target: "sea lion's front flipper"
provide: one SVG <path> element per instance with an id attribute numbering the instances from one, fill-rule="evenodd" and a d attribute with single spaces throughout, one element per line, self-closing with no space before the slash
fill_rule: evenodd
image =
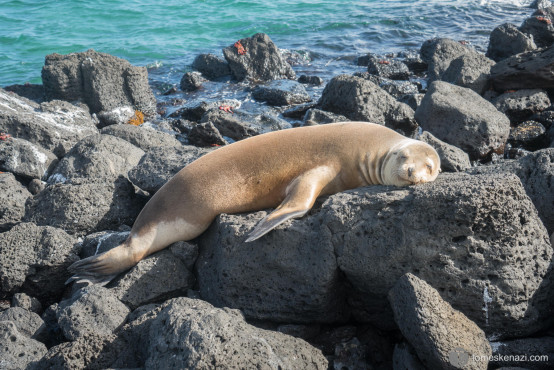
<path id="1" fill-rule="evenodd" d="M 249 235 L 245 242 L 250 242 L 256 240 L 287 220 L 301 217 L 309 211 L 324 187 L 328 185 L 336 176 L 336 172 L 330 167 L 326 166 L 322 166 L 313 169 L 297 177 L 287 186 L 285 199 L 275 210 L 259 222 Z"/>

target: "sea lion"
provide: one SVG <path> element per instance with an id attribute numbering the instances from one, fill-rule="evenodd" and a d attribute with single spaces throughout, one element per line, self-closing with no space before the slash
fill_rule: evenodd
<path id="1" fill-rule="evenodd" d="M 200 158 L 183 168 L 150 199 L 138 216 L 127 240 L 112 250 L 74 263 L 69 269 L 74 275 L 69 281 L 87 280 L 93 282 L 106 282 L 119 273 L 133 266 L 147 256 L 177 241 L 193 239 L 206 230 L 217 215 L 224 213 L 239 213 L 277 207 L 252 230 L 245 242 L 256 240 L 286 220 L 303 216 L 313 205 L 317 197 L 363 186 L 377 184 L 403 186 L 433 181 L 440 171 L 440 160 L 436 151 L 428 144 L 405 137 L 381 125 L 363 122 L 346 122 L 281 130 L 249 138 L 218 149 Z"/>

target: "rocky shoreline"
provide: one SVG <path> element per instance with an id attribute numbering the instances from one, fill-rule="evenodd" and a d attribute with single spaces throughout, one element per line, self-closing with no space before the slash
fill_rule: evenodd
<path id="1" fill-rule="evenodd" d="M 486 56 L 463 41 L 437 38 L 424 42 L 419 53 L 360 56 L 356 62 L 367 72 L 337 75 L 328 81 L 309 75 L 296 76 L 293 55 L 282 53 L 266 34 L 255 34 L 223 49 L 223 56 L 200 54 L 179 84 L 157 100 L 148 82 L 148 71 L 113 56 L 91 50 L 68 55 L 48 54 L 42 73 L 43 85 L 13 85 L 0 91 L 0 369 L 208 368 L 463 369 L 509 368 L 546 369 L 554 365 L 554 79 L 554 6 L 539 0 L 536 12 L 519 27 L 505 23 L 492 30 Z M 404 188 L 377 186 L 352 190 L 321 199 L 307 216 L 284 224 L 261 239 L 245 245 L 244 237 L 267 212 L 219 216 L 207 232 L 194 241 L 177 243 L 143 261 L 105 286 L 65 286 L 70 263 L 110 249 L 126 238 L 132 224 L 148 198 L 185 165 L 222 145 L 270 131 L 351 120 L 376 122 L 436 147 L 444 171 L 434 183 Z M 224 81 L 237 97 L 190 103 L 180 98 L 209 87 L 213 81 Z M 520 355 L 546 357 L 517 361 Z"/>

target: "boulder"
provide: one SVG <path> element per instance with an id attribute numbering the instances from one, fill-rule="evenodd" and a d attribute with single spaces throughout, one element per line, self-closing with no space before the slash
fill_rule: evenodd
<path id="1" fill-rule="evenodd" d="M 452 61 L 464 55 L 478 55 L 477 51 L 459 42 L 445 38 L 435 38 L 424 42 L 420 50 L 422 60 L 428 64 L 428 74 L 429 82 L 440 79 L 442 75 L 449 67 Z"/>
<path id="2" fill-rule="evenodd" d="M 417 94 L 419 91 L 417 84 L 410 81 L 399 81 L 384 79 L 380 79 L 379 86 L 388 93 L 401 101 L 402 97 L 409 94 Z"/>
<path id="3" fill-rule="evenodd" d="M 305 103 L 311 101 L 311 98 L 301 83 L 290 80 L 275 80 L 266 85 L 260 85 L 255 88 L 252 93 L 253 98 L 259 101 L 265 102 L 269 105 L 276 106 L 281 106 Z"/>
<path id="4" fill-rule="evenodd" d="M 491 346 L 493 350 L 493 360 L 490 365 L 501 367 L 523 367 L 530 370 L 543 370 L 551 369 L 554 364 L 554 336 L 545 336 L 547 337 L 527 338 L 509 340 L 498 342 L 491 342 Z"/>
<path id="5" fill-rule="evenodd" d="M 423 129 L 431 132 L 434 136 L 467 152 L 472 160 L 484 158 L 496 151 L 502 152 L 509 135 L 510 125 L 509 119 L 501 113 L 490 103 L 472 90 L 440 81 L 435 81 L 430 86 L 424 98 L 415 113 L 415 117 Z"/>
<path id="6" fill-rule="evenodd" d="M 105 181 L 103 182 L 112 183 L 121 177 L 126 178 L 128 171 L 137 165 L 144 154 L 144 151 L 128 142 L 124 140 L 111 135 L 103 135 L 99 134 L 86 137 L 74 146 L 58 164 L 49 178 L 48 183 L 64 183 L 71 180 L 81 178 L 90 179 L 94 182 Z"/>
<path id="7" fill-rule="evenodd" d="M 222 109 L 228 107 L 232 111 L 240 108 L 242 103 L 235 99 L 222 99 L 224 100 L 207 101 L 203 101 L 199 102 L 195 101 L 191 103 L 187 103 L 182 107 L 169 114 L 169 117 L 174 118 L 181 118 L 192 121 L 199 122 L 202 116 L 210 110 L 217 109 Z"/>
<path id="8" fill-rule="evenodd" d="M 228 143 L 218 130 L 213 123 L 208 121 L 209 122 L 200 123 L 196 124 L 190 131 L 188 135 L 188 143 L 197 146 L 219 146 L 228 144 Z"/>
<path id="9" fill-rule="evenodd" d="M 163 250 L 140 261 L 137 265 L 110 284 L 110 289 L 116 297 L 133 309 L 154 302 L 162 302 L 170 298 L 186 295 L 188 289 L 192 288 L 195 281 L 192 269 L 198 255 L 198 246 L 184 242 L 178 242 Z"/>
<path id="10" fill-rule="evenodd" d="M 2 369 L 11 370 L 25 369 L 29 366 L 31 366 L 43 357 L 47 353 L 47 349 L 45 345 L 20 333 L 14 323 L 9 321 L 0 321 L 0 363 Z"/>
<path id="11" fill-rule="evenodd" d="M 15 293 L 12 299 L 12 307 L 19 307 L 31 312 L 38 314 L 42 313 L 42 306 L 39 300 L 24 293 Z"/>
<path id="12" fill-rule="evenodd" d="M 552 6 L 552 2 L 549 0 L 536 0 L 528 7 L 535 9 L 540 9 L 547 8 L 551 6 Z"/>
<path id="13" fill-rule="evenodd" d="M 533 151 L 544 148 L 548 146 L 548 140 L 545 128 L 541 123 L 533 121 L 526 121 L 513 128 L 512 127 L 508 141 L 510 144 L 517 148 L 523 148 L 527 150 Z"/>
<path id="14" fill-rule="evenodd" d="M 184 145 L 182 147 L 168 148 L 163 147 L 151 149 L 128 174 L 133 184 L 153 195 L 162 186 L 172 177 L 184 167 L 195 160 L 211 151 L 211 149 L 205 149 Z"/>
<path id="15" fill-rule="evenodd" d="M 135 196 L 135 191 L 131 183 L 126 178 L 120 178 L 113 182 L 108 182 L 104 180 L 86 179 L 74 179 L 67 183 L 52 184 L 27 203 L 25 220 L 33 222 L 39 225 L 47 225 L 61 228 L 70 234 L 85 235 L 96 231 L 113 229 L 122 224 L 132 225 L 143 205 Z"/>
<path id="16" fill-rule="evenodd" d="M 98 128 L 102 128 L 113 125 L 122 125 L 127 124 L 135 117 L 136 113 L 134 108 L 130 106 L 120 106 L 108 111 L 104 111 L 97 113 L 100 123 L 98 124 Z"/>
<path id="17" fill-rule="evenodd" d="M 175 137 L 175 136 L 159 130 L 156 130 L 146 125 L 138 126 L 126 124 L 122 125 L 113 125 L 103 128 L 100 133 L 104 135 L 111 135 L 122 139 L 147 152 L 153 148 L 160 147 L 179 147 L 182 145 Z"/>
<path id="18" fill-rule="evenodd" d="M 192 67 L 201 73 L 206 78 L 211 80 L 215 80 L 219 78 L 231 75 L 231 71 L 227 62 L 219 57 L 212 54 L 200 54 L 193 60 Z"/>
<path id="19" fill-rule="evenodd" d="M 409 273 L 399 279 L 389 293 L 389 299 L 395 316 L 395 320 L 403 335 L 415 349 L 423 364 L 428 368 L 445 369 L 455 368 L 487 370 L 488 358 L 492 353 L 490 345 L 483 331 L 473 322 L 442 299 L 438 291 L 421 279 Z M 487 360 L 473 361 L 474 357 L 486 357 Z"/>
<path id="20" fill-rule="evenodd" d="M 87 109 L 73 105 L 67 102 L 55 101 L 39 104 L 0 89 L 0 131 L 9 134 L 14 138 L 24 139 L 54 153 L 58 157 L 62 156 L 81 139 L 87 136 L 98 132 L 95 123 Z"/>
<path id="21" fill-rule="evenodd" d="M 381 124 L 401 132 L 408 136 L 412 136 L 415 132 L 418 126 L 414 118 L 414 113 L 412 109 L 405 104 L 399 102 L 374 83 L 361 78 L 347 75 L 340 75 L 333 78 L 326 86 L 319 101 L 320 108 L 334 113 L 343 115 L 352 120 L 366 121 Z"/>
<path id="22" fill-rule="evenodd" d="M 486 56 L 497 62 L 512 56 L 518 54 L 534 50 L 537 48 L 533 40 L 533 38 L 522 32 L 514 25 L 510 23 L 505 23 L 499 26 L 498 26 L 491 32 L 489 45 L 487 51 Z"/>
<path id="23" fill-rule="evenodd" d="M 260 134 L 263 130 L 258 123 L 253 121 L 252 117 L 248 114 L 244 113 L 230 113 L 220 109 L 211 109 L 202 116 L 200 123 L 211 122 L 224 137 L 228 137 L 236 141 Z"/>
<path id="24" fill-rule="evenodd" d="M 148 73 L 146 68 L 133 66 L 127 61 L 108 54 L 97 52 L 91 49 L 85 52 L 65 55 L 54 54 L 46 55 L 45 64 L 42 71 L 42 78 L 47 98 L 52 99 L 57 99 L 69 101 L 81 100 L 87 104 L 94 113 L 111 110 L 122 106 L 130 106 L 148 115 L 156 115 L 156 100 L 148 83 Z"/>
<path id="25" fill-rule="evenodd" d="M 539 48 L 550 47 L 554 41 L 554 28 L 552 21 L 554 18 L 554 7 L 549 7 L 547 8 L 539 9 L 534 12 L 531 17 L 525 19 L 519 30 L 524 33 L 530 35 Z"/>
<path id="26" fill-rule="evenodd" d="M 48 172 L 52 170 L 57 163 L 58 159 L 52 152 L 46 150 L 41 147 L 23 139 L 14 138 L 10 138 L 4 141 L 0 141 L 0 170 L 7 171 L 26 179 L 42 179 L 48 176 Z"/>
<path id="27" fill-rule="evenodd" d="M 25 337 L 36 339 L 41 333 L 44 328 L 44 322 L 38 314 L 29 311 L 23 308 L 19 307 L 11 307 L 6 310 L 1 312 L 0 313 L 0 322 L 5 321 L 10 321 L 14 323 L 16 327 L 20 334 L 27 336 Z"/>
<path id="28" fill-rule="evenodd" d="M 257 33 L 251 37 L 242 39 L 238 41 L 234 44 L 223 49 L 224 56 L 228 63 L 234 78 L 240 81 L 247 79 L 266 81 L 280 79 L 295 79 L 295 74 L 289 63 L 285 61 L 276 45 L 271 40 L 268 35 L 261 33 Z"/>
<path id="29" fill-rule="evenodd" d="M 516 161 L 506 161 L 485 166 L 480 166 L 473 168 L 468 171 L 473 174 L 487 174 L 492 175 L 506 173 L 513 173 L 519 177 L 528 195 L 533 202 L 538 212 L 539 216 L 549 233 L 554 232 L 554 148 L 549 148 L 529 154 Z"/>
<path id="30" fill-rule="evenodd" d="M 491 68 L 495 63 L 494 61 L 477 52 L 472 54 L 465 54 L 451 61 L 450 65 L 440 77 L 440 80 L 463 87 L 469 88 L 481 95 L 486 90 Z"/>
<path id="31" fill-rule="evenodd" d="M 218 309 L 203 301 L 184 298 L 176 298 L 165 303 L 160 313 L 152 322 L 149 329 L 149 344 L 147 348 L 148 357 L 145 363 L 145 368 L 192 368 L 201 369 L 234 367 L 239 368 L 328 369 L 328 362 L 321 352 L 302 340 L 279 333 L 260 329 L 247 324 L 239 311 L 227 309 Z"/>
<path id="32" fill-rule="evenodd" d="M 539 89 L 535 89 L 531 90 L 527 89 L 506 92 L 496 97 L 492 102 L 497 109 L 505 114 L 510 120 L 512 124 L 520 123 L 537 113 L 549 108 L 551 103 L 546 91 Z"/>
<path id="33" fill-rule="evenodd" d="M 307 125 L 325 124 L 327 123 L 344 122 L 349 121 L 347 117 L 318 109 L 312 108 L 307 111 L 304 117 L 304 124 Z"/>
<path id="34" fill-rule="evenodd" d="M 200 89 L 203 83 L 207 81 L 199 72 L 187 72 L 182 76 L 180 83 L 180 90 L 187 92 L 192 92 Z"/>
<path id="35" fill-rule="evenodd" d="M 457 172 L 464 171 L 472 166 L 471 165 L 468 154 L 454 146 L 446 143 L 438 139 L 425 130 L 419 137 L 418 139 L 432 146 L 438 152 L 441 162 L 441 170 L 447 172 Z"/>
<path id="36" fill-rule="evenodd" d="M 78 247 L 75 239 L 62 230 L 46 226 L 41 227 L 31 223 L 20 223 L 7 232 L 0 235 L 0 290 L 2 297 L 18 292 L 24 292 L 44 302 L 50 303 L 60 297 L 65 287 L 64 282 L 70 276 L 66 268 L 77 260 Z"/>
<path id="37" fill-rule="evenodd" d="M 496 91 L 503 92 L 507 90 L 530 89 L 548 89 L 554 87 L 554 76 L 551 71 L 554 67 L 554 46 L 547 48 L 516 55 L 499 62 L 491 68 L 491 74 L 490 79 L 491 85 Z"/>
<path id="38" fill-rule="evenodd" d="M 105 336 L 112 334 L 114 331 L 123 325 L 130 310 L 116 297 L 114 292 L 98 285 L 93 285 L 79 290 L 69 299 L 60 302 L 57 313 L 58 323 L 66 338 L 73 341 L 83 336 L 94 334 Z"/>
<path id="39" fill-rule="evenodd" d="M 323 80 L 321 77 L 317 76 L 313 76 L 301 75 L 298 79 L 298 81 L 299 83 L 312 85 L 318 86 L 322 85 L 324 81 Z"/>
<path id="40" fill-rule="evenodd" d="M 368 72 L 375 75 L 386 78 L 394 80 L 406 80 L 409 78 L 410 72 L 407 65 L 402 62 L 402 61 L 394 59 L 383 59 L 374 57 L 370 57 L 368 63 Z"/>
<path id="41" fill-rule="evenodd" d="M 31 193 L 21 184 L 16 180 L 13 174 L 9 173 L 0 173 L 0 231 L 4 231 L 8 230 L 23 219 L 25 212 L 25 203 L 27 199 L 31 197 Z"/>

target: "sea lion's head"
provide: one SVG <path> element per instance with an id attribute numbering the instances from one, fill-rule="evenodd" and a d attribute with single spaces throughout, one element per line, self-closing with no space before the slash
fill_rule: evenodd
<path id="1" fill-rule="evenodd" d="M 434 181 L 440 172 L 440 159 L 435 149 L 426 143 L 416 140 L 406 138 L 392 147 L 388 152 L 381 168 L 381 177 L 384 185 L 404 186 Z"/>

